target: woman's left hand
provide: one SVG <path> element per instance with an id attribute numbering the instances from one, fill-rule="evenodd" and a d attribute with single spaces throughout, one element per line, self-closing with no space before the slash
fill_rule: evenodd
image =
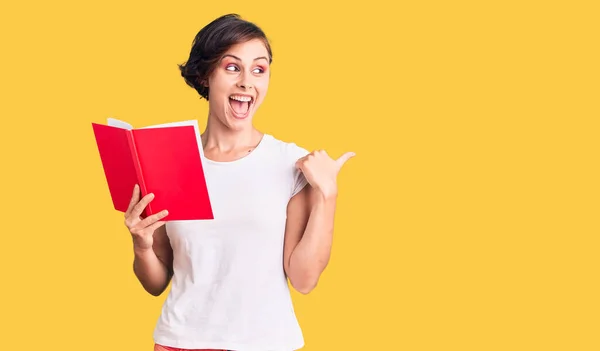
<path id="1" fill-rule="evenodd" d="M 338 195 L 337 194 L 337 176 L 343 165 L 356 154 L 352 152 L 348 152 L 344 154 L 336 160 L 331 158 L 324 150 L 317 150 L 301 158 L 296 162 L 296 166 L 304 175 L 308 182 L 313 188 L 321 193 L 326 198 Z"/>

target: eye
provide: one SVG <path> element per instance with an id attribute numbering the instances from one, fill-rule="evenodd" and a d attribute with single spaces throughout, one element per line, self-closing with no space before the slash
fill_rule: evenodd
<path id="1" fill-rule="evenodd" d="M 234 65 L 228 65 L 226 68 L 226 70 L 231 71 L 236 71 L 237 69 L 238 68 Z"/>
<path id="2" fill-rule="evenodd" d="M 264 73 L 264 70 L 262 68 L 258 67 L 259 68 L 255 68 L 253 72 L 256 73 Z"/>

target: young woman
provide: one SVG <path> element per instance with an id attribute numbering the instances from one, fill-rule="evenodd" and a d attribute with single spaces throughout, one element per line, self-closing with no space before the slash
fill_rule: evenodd
<path id="1" fill-rule="evenodd" d="M 201 153 L 215 219 L 208 221 L 168 221 L 168 208 L 156 215 L 143 219 L 139 215 L 152 199 L 152 193 L 140 199 L 139 188 L 135 187 L 129 208 L 125 214 L 125 223 L 133 238 L 134 254 L 134 272 L 146 291 L 158 297 L 172 283 L 154 332 L 155 350 L 293 351 L 304 347 L 303 336 L 294 312 L 287 279 L 297 291 L 306 295 L 316 286 L 320 276 L 329 261 L 337 193 L 336 177 L 344 163 L 355 154 L 347 153 L 334 160 L 323 150 L 309 152 L 293 143 L 285 142 L 254 128 L 252 120 L 268 91 L 272 50 L 261 28 L 232 13 L 216 19 L 201 30 L 195 38 L 189 59 L 180 69 L 185 82 L 196 90 L 209 104 L 208 121 L 201 136 L 202 148 Z"/>

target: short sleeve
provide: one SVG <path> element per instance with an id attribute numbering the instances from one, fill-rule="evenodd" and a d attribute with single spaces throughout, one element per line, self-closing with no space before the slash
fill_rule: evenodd
<path id="1" fill-rule="evenodd" d="M 293 143 L 289 143 L 287 150 L 287 154 L 286 156 L 293 168 L 293 175 L 291 193 L 290 197 L 294 196 L 298 193 L 307 185 L 307 181 L 303 174 L 300 170 L 296 168 L 295 163 L 296 165 L 297 160 L 309 154 L 307 150 Z"/>

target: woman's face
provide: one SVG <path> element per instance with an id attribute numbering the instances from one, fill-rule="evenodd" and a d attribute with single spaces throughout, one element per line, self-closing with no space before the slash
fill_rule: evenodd
<path id="1" fill-rule="evenodd" d="M 254 114 L 264 99 L 268 89 L 270 72 L 268 52 L 263 42 L 258 39 L 249 41 L 232 46 L 223 56 L 208 80 L 209 94 L 209 112 L 211 116 L 216 118 L 228 128 L 238 130 L 245 128 L 251 125 Z"/>

